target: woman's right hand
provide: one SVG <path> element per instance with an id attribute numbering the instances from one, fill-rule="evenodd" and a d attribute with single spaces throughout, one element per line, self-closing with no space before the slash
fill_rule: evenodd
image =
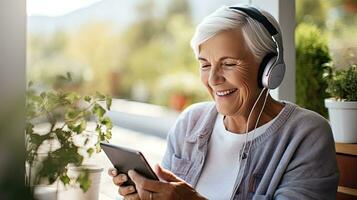
<path id="1" fill-rule="evenodd" d="M 122 186 L 122 184 L 126 182 L 128 180 L 128 176 L 124 174 L 118 174 L 118 171 L 114 168 L 110 168 L 108 171 L 109 176 L 111 176 L 114 184 L 118 186 L 119 186 L 118 193 L 123 196 L 125 200 L 140 200 L 140 198 L 137 192 L 136 191 L 134 186 Z"/>

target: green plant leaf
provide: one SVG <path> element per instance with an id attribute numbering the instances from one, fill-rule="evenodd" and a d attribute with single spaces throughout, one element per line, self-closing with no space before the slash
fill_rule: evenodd
<path id="1" fill-rule="evenodd" d="M 40 135 L 36 133 L 33 133 L 29 135 L 30 137 L 30 141 L 33 145 L 38 146 L 40 146 L 45 140 L 50 139 L 50 138 L 49 134 L 44 135 Z"/>
<path id="2" fill-rule="evenodd" d="M 93 107 L 92 112 L 98 116 L 100 118 L 102 118 L 104 116 L 105 112 L 106 112 L 104 108 L 97 103 L 95 103 L 95 105 Z"/>
<path id="3" fill-rule="evenodd" d="M 90 187 L 91 183 L 91 182 L 89 178 L 89 174 L 88 170 L 85 170 L 81 173 L 80 174 L 77 179 L 77 183 L 79 183 L 81 189 L 85 192 L 87 192 Z"/>
<path id="4" fill-rule="evenodd" d="M 80 97 L 77 93 L 73 92 L 69 92 L 71 93 L 67 93 L 65 96 L 66 101 L 67 100 L 69 104 L 73 104 L 80 99 Z"/>
<path id="5" fill-rule="evenodd" d="M 79 129 L 80 127 L 79 132 L 76 133 L 81 133 L 85 130 L 86 130 L 87 125 L 87 121 L 83 120 L 82 120 L 79 125 Z"/>
<path id="6" fill-rule="evenodd" d="M 70 108 L 66 113 L 65 115 L 65 119 L 68 120 L 72 120 L 79 116 L 81 114 L 81 110 L 77 110 L 77 109 Z"/>
<path id="7" fill-rule="evenodd" d="M 112 134 L 111 130 L 107 130 L 106 134 L 105 135 L 105 139 L 107 140 L 111 139 L 112 135 Z"/>
<path id="8" fill-rule="evenodd" d="M 90 102 L 91 101 L 91 97 L 89 96 L 85 96 L 84 99 L 86 102 Z"/>
<path id="9" fill-rule="evenodd" d="M 72 136 L 72 132 L 70 131 L 66 131 L 62 129 L 58 128 L 56 130 L 55 128 L 55 133 L 59 141 L 62 145 L 66 143 L 68 143 L 68 141 L 71 137 Z"/>
<path id="10" fill-rule="evenodd" d="M 104 117 L 104 118 L 100 120 L 100 122 L 101 124 L 106 126 L 107 130 L 108 128 L 111 129 L 113 127 L 112 122 L 109 117 Z"/>
<path id="11" fill-rule="evenodd" d="M 26 123 L 25 133 L 28 135 L 34 134 L 33 133 L 33 131 L 34 125 L 30 123 Z"/>
<path id="12" fill-rule="evenodd" d="M 106 104 L 107 110 L 110 110 L 112 103 L 112 98 L 108 96 L 106 96 Z"/>
<path id="13" fill-rule="evenodd" d="M 70 179 L 66 173 L 64 176 L 63 174 L 60 178 L 60 179 L 64 185 L 68 185 L 70 183 Z"/>
<path id="14" fill-rule="evenodd" d="M 106 96 L 102 94 L 97 91 L 96 94 L 96 98 L 99 100 L 105 100 Z"/>
<path id="15" fill-rule="evenodd" d="M 87 151 L 87 152 L 89 155 L 90 158 L 94 152 L 94 149 L 93 148 L 89 148 Z"/>

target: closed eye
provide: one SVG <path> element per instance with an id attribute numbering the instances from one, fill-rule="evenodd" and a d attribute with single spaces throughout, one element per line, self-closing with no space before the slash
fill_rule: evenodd
<path id="1" fill-rule="evenodd" d="M 208 65 L 202 65 L 201 68 L 207 68 L 211 66 L 212 65 L 206 64 Z"/>
<path id="2" fill-rule="evenodd" d="M 236 63 L 225 63 L 222 65 L 227 66 L 236 66 Z"/>

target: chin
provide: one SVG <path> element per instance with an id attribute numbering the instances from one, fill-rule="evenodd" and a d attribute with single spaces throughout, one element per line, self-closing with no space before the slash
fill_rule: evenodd
<path id="1" fill-rule="evenodd" d="M 218 112 L 219 113 L 223 115 L 230 115 L 231 112 L 232 114 L 232 109 L 226 106 L 220 105 L 216 103 L 216 108 Z"/>

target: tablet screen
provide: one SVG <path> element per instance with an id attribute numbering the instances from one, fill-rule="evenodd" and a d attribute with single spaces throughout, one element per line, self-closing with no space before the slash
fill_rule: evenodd
<path id="1" fill-rule="evenodd" d="M 141 152 L 136 150 L 121 146 L 105 143 L 101 142 L 101 147 L 104 151 L 111 162 L 118 171 L 120 173 L 128 174 L 128 171 L 132 169 L 149 179 L 158 180 L 160 180 L 158 178 L 150 166 Z M 128 176 L 129 180 L 122 185 L 128 185 L 135 185 L 130 179 Z"/>

